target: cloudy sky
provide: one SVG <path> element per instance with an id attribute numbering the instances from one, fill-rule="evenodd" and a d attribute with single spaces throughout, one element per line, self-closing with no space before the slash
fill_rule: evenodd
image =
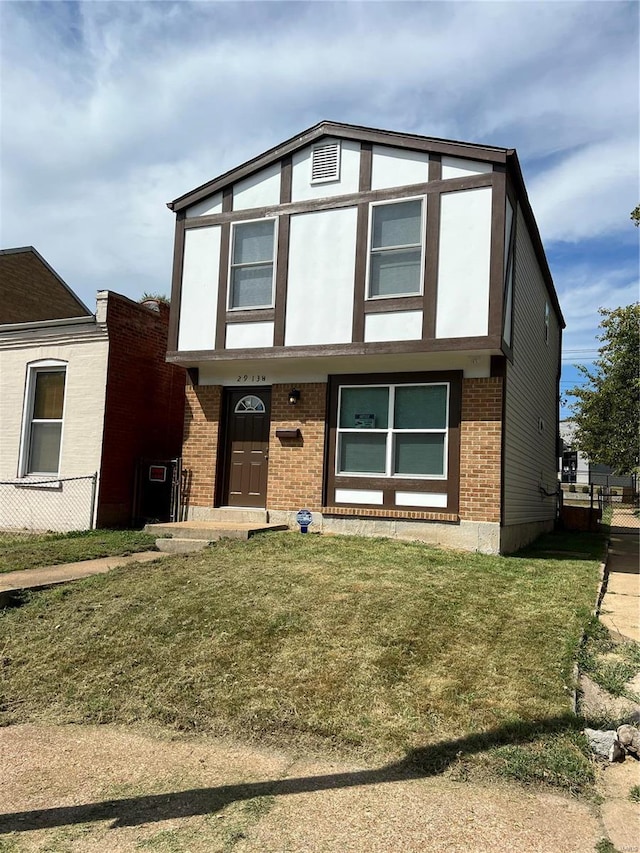
<path id="1" fill-rule="evenodd" d="M 572 363 L 594 357 L 599 307 L 628 304 L 638 299 L 638 235 L 628 216 L 638 202 L 639 6 L 637 2 L 294 2 L 1 2 L 0 246 L 34 245 L 91 309 L 98 289 L 111 289 L 137 299 L 145 292 L 170 292 L 173 220 L 165 203 L 323 119 L 517 149 L 566 320 L 564 388 L 573 383 Z"/>

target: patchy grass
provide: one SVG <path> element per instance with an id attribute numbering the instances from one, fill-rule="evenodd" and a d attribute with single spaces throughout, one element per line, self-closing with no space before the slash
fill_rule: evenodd
<path id="1" fill-rule="evenodd" d="M 573 659 L 598 588 L 598 560 L 526 556 L 504 558 L 437 550 L 421 544 L 357 538 L 268 534 L 245 542 L 223 541 L 200 553 L 109 574 L 31 596 L 23 607 L 0 613 L 0 634 L 4 636 L 2 722 L 157 722 L 169 728 L 260 740 L 287 748 L 318 749 L 401 762 L 433 773 L 453 767 L 460 777 L 482 771 L 523 780 L 539 780 L 580 791 L 590 784 L 593 772 L 569 706 Z"/>
<path id="2" fill-rule="evenodd" d="M 615 697 L 624 697 L 632 701 L 640 701 L 639 697 L 627 688 L 627 684 L 640 670 L 640 645 L 631 641 L 627 642 L 619 642 L 613 639 L 610 633 L 595 616 L 589 620 L 585 633 L 585 640 L 578 654 L 578 663 L 582 672 L 588 674 L 595 683 Z"/>
<path id="3" fill-rule="evenodd" d="M 28 536 L 4 533 L 0 537 L 0 573 L 5 572 L 42 567 L 109 556 L 120 556 L 147 550 L 155 550 L 155 537 L 141 531 L 127 530 L 93 530 L 62 534 L 56 533 Z"/>
<path id="4" fill-rule="evenodd" d="M 630 788 L 629 794 L 629 799 L 633 802 L 640 802 L 640 785 L 635 785 Z"/>

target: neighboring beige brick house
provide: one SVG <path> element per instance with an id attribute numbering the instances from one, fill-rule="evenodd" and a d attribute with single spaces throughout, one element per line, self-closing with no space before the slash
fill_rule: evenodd
<path id="1" fill-rule="evenodd" d="M 556 510 L 558 393 L 562 315 L 514 150 L 324 122 L 171 202 L 176 228 L 168 360 L 189 369 L 183 461 L 188 473 L 188 517 L 205 519 L 224 507 L 265 508 L 271 521 L 294 523 L 297 509 L 313 511 L 315 529 L 400 536 L 493 553 L 513 550 L 553 525 Z"/>
<path id="2" fill-rule="evenodd" d="M 99 526 L 122 526 L 146 519 L 155 488 L 143 481 L 142 458 L 169 459 L 180 454 L 184 407 L 184 371 L 165 362 L 169 316 L 168 307 L 153 301 L 142 305 L 112 291 L 99 291 L 94 316 L 33 246 L 0 250 L 0 529 L 76 530 Z M 170 507 L 162 493 L 157 503 Z"/>

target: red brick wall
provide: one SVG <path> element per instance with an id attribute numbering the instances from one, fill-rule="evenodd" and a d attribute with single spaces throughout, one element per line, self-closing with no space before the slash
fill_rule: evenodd
<path id="1" fill-rule="evenodd" d="M 193 386 L 187 383 L 184 423 L 184 436 L 182 456 L 183 460 L 183 468 L 187 470 L 187 485 L 185 498 L 189 506 L 211 507 L 214 503 L 216 468 L 221 408 L 222 388 L 218 386 Z"/>
<path id="2" fill-rule="evenodd" d="M 136 466 L 140 458 L 172 458 L 180 455 L 183 429 L 185 370 L 165 362 L 170 307 L 161 303 L 157 312 L 115 293 L 108 294 L 106 319 L 109 338 L 109 351 L 104 431 L 97 525 L 102 526 L 130 524 L 132 517 Z"/>
<path id="3" fill-rule="evenodd" d="M 309 383 L 296 386 L 300 391 L 300 398 L 295 407 L 288 403 L 288 395 L 291 385 L 274 385 L 272 392 L 272 409 L 271 416 L 267 508 L 274 510 L 294 510 L 302 508 L 319 511 L 322 505 L 322 493 L 327 383 Z M 276 430 L 282 428 L 298 428 L 302 436 L 298 439 L 276 439 Z"/>
<path id="4" fill-rule="evenodd" d="M 503 380 L 500 376 L 496 378 L 463 379 L 460 463 L 460 518 L 464 520 L 495 522 L 500 522 L 502 409 Z"/>

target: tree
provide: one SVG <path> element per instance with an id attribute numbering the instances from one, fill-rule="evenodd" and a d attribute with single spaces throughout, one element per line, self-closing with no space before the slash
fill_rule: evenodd
<path id="1" fill-rule="evenodd" d="M 588 380 L 588 385 L 571 389 L 568 393 L 577 399 L 572 405 L 573 417 L 576 424 L 576 443 L 580 450 L 593 462 L 610 466 L 618 474 L 629 474 L 638 467 L 639 426 L 640 422 L 640 353 L 639 348 L 640 302 L 615 309 L 598 309 L 602 316 L 599 355 L 592 370 L 583 365 L 577 367 Z"/>
<path id="2" fill-rule="evenodd" d="M 636 226 L 640 226 L 640 204 L 638 204 L 631 213 L 630 217 Z"/>

